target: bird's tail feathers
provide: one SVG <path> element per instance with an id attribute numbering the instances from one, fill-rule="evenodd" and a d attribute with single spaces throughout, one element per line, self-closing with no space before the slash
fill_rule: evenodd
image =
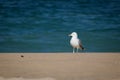
<path id="1" fill-rule="evenodd" d="M 84 50 L 85 48 L 81 45 L 80 44 L 80 49 Z"/>

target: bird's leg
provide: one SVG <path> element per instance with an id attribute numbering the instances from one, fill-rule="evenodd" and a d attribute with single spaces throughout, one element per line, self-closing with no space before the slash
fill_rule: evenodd
<path id="1" fill-rule="evenodd" d="M 80 48 L 77 48 L 77 54 L 79 49 Z"/>
<path id="2" fill-rule="evenodd" d="M 75 53 L 75 48 L 73 48 L 73 53 Z"/>

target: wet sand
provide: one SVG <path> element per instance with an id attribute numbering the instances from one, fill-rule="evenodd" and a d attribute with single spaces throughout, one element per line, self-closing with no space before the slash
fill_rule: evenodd
<path id="1" fill-rule="evenodd" d="M 19 54 L 11 53 L 3 53 L 5 54 L 0 53 L 0 80 L 120 80 L 120 53 L 81 53 L 75 54 L 69 53 L 43 53 L 45 54 L 39 53 L 17 53 Z"/>

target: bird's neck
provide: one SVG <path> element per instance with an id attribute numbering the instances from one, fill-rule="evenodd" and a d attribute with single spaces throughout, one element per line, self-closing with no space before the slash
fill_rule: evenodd
<path id="1" fill-rule="evenodd" d="M 72 36 L 72 38 L 77 38 L 77 36 Z"/>

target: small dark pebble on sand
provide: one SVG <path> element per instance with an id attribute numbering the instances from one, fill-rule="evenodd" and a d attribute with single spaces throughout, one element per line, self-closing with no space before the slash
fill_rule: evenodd
<path id="1" fill-rule="evenodd" d="M 22 54 L 21 57 L 24 57 Z"/>

